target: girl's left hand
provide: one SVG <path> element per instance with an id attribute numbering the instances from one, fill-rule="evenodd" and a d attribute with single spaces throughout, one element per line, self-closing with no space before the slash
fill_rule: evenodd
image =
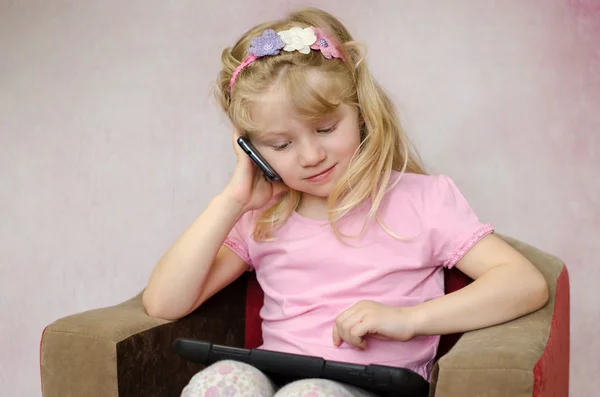
<path id="1" fill-rule="evenodd" d="M 410 307 L 395 307 L 368 300 L 362 300 L 341 313 L 336 319 L 333 331 L 333 345 L 340 346 L 343 341 L 359 349 L 365 349 L 367 346 L 366 336 L 370 336 L 378 339 L 403 341 L 407 341 L 415 337 L 414 312 L 414 308 Z"/>

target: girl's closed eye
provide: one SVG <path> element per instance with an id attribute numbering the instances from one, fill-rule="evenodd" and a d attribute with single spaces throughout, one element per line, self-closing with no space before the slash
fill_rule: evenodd
<path id="1" fill-rule="evenodd" d="M 273 145 L 273 149 L 277 151 L 279 151 L 283 150 L 289 146 L 289 142 L 284 142 L 286 143 L 278 144 Z"/>
<path id="2" fill-rule="evenodd" d="M 317 132 L 321 134 L 325 134 L 333 132 L 336 129 L 337 125 L 337 124 L 332 126 L 328 128 L 326 128 L 318 129 Z"/>

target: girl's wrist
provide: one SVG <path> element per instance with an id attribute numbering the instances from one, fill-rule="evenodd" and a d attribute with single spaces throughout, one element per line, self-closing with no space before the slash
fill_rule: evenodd
<path id="1" fill-rule="evenodd" d="M 415 337 L 418 336 L 424 336 L 429 335 L 427 332 L 427 314 L 422 305 L 423 304 L 419 304 L 410 308 L 412 323 L 413 332 Z"/>
<path id="2" fill-rule="evenodd" d="M 221 193 L 217 195 L 213 198 L 213 202 L 217 204 L 225 207 L 227 212 L 231 211 L 235 216 L 237 218 L 241 217 L 246 211 L 244 206 L 230 194 L 226 188 Z"/>

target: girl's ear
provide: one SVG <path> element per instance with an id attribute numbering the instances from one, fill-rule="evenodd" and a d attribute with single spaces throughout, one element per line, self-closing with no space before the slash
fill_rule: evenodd
<path id="1" fill-rule="evenodd" d="M 359 123 L 360 139 L 361 143 L 366 137 L 367 131 L 365 122 L 361 115 L 359 115 Z"/>

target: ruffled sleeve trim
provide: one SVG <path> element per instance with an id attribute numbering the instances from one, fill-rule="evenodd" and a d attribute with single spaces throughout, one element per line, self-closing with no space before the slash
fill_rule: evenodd
<path id="1" fill-rule="evenodd" d="M 251 267 L 253 267 L 252 262 L 248 253 L 242 246 L 231 239 L 229 238 L 228 238 L 222 243 L 234 252 L 247 264 Z"/>
<path id="2" fill-rule="evenodd" d="M 486 224 L 476 231 L 471 237 L 461 244 L 458 248 L 454 250 L 446 260 L 442 264 L 444 267 L 451 268 L 462 259 L 467 252 L 472 248 L 484 237 L 494 232 L 494 228 L 490 224 Z"/>

